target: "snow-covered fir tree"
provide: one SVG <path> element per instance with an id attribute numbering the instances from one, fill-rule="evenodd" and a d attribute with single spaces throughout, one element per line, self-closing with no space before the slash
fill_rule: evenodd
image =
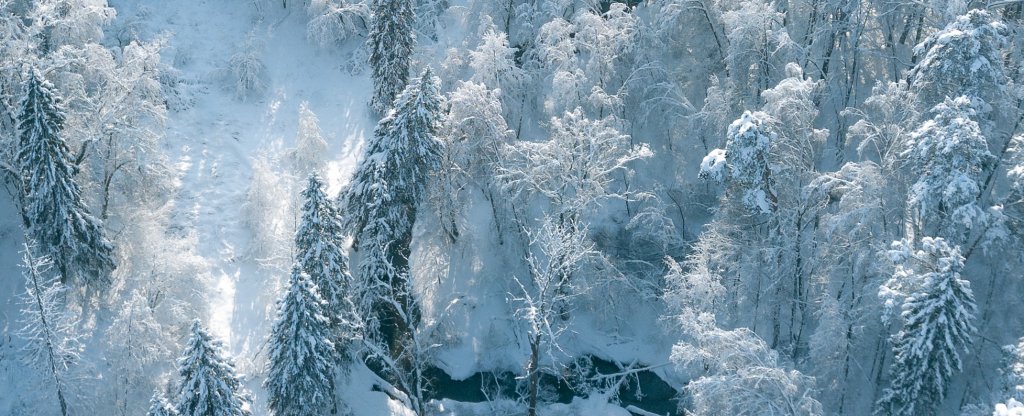
<path id="1" fill-rule="evenodd" d="M 340 205 L 345 211 L 345 226 L 353 235 L 361 257 L 357 282 L 358 310 L 365 323 L 364 330 L 370 359 L 380 364 L 385 372 L 408 396 L 410 406 L 419 414 L 423 413 L 424 390 L 422 345 L 415 328 L 420 318 L 420 306 L 412 290 L 409 261 L 413 227 L 419 205 L 427 199 L 425 193 L 430 175 L 440 164 L 443 145 L 437 136 L 442 122 L 443 99 L 438 89 L 439 81 L 428 68 L 400 94 L 393 109 L 379 123 L 349 187 L 342 195 Z"/>
<path id="2" fill-rule="evenodd" d="M 371 9 L 370 29 L 367 38 L 367 45 L 369 49 L 369 59 L 374 88 L 369 107 L 379 114 L 384 115 L 393 104 L 395 99 L 405 87 L 409 77 L 411 59 L 415 43 L 414 31 L 415 19 L 413 8 L 413 0 L 372 0 Z"/>
<path id="3" fill-rule="evenodd" d="M 893 277 L 880 288 L 879 296 L 886 300 L 886 308 L 899 308 L 902 327 L 892 338 L 894 357 L 890 370 L 890 385 L 878 402 L 877 413 L 891 415 L 934 414 L 945 397 L 951 378 L 963 367 L 959 352 L 966 349 L 976 331 L 974 320 L 977 308 L 969 282 L 960 278 L 965 264 L 959 248 L 940 238 L 923 237 L 917 249 L 911 240 L 895 241 L 889 253 L 896 266 Z"/>
<path id="4" fill-rule="evenodd" d="M 176 394 L 176 409 L 181 416 L 251 416 L 251 400 L 249 394 L 241 383 L 240 377 L 236 372 L 234 364 L 226 354 L 220 341 L 213 338 L 203 327 L 199 320 L 195 320 L 191 327 L 191 336 L 181 357 L 178 361 L 178 382 Z"/>
<path id="5" fill-rule="evenodd" d="M 969 98 L 964 95 L 953 99 L 947 99 L 932 110 L 933 116 L 912 133 L 905 154 L 919 175 L 911 188 L 909 203 L 916 213 L 921 231 L 928 235 L 943 237 L 955 243 L 963 244 L 972 229 L 986 222 L 986 211 L 978 204 L 984 176 L 994 158 L 978 125 L 974 120 L 976 113 Z"/>
<path id="6" fill-rule="evenodd" d="M 1007 81 L 1001 49 L 1005 44 L 1008 27 L 989 11 L 977 9 L 958 17 L 944 28 L 935 32 L 914 48 L 914 53 L 920 57 L 920 61 L 908 75 L 910 86 L 918 95 L 926 109 L 941 104 L 945 99 L 965 95 L 971 98 L 984 100 L 988 105 L 996 105 L 1004 96 Z"/>
<path id="7" fill-rule="evenodd" d="M 153 395 L 150 401 L 150 406 L 145 416 L 179 416 L 179 413 L 173 405 L 161 391 L 157 390 Z"/>
<path id="8" fill-rule="evenodd" d="M 443 99 L 438 88 L 439 81 L 428 68 L 404 90 L 395 102 L 396 106 L 376 127 L 373 136 L 349 186 L 341 196 L 340 207 L 344 210 L 345 228 L 355 236 L 354 246 L 362 253 L 362 259 L 359 266 L 360 305 L 362 312 L 368 312 L 375 298 L 382 295 L 379 291 L 401 290 L 405 285 L 397 281 L 408 272 L 409 244 L 418 206 L 423 200 L 430 174 L 439 164 L 443 145 L 437 136 L 443 118 L 442 107 Z"/>
<path id="9" fill-rule="evenodd" d="M 296 265 L 292 271 L 288 287 L 284 297 L 279 301 L 277 317 L 268 341 L 268 374 L 264 384 L 268 392 L 268 404 L 273 416 L 297 416 L 319 414 L 337 414 L 335 394 L 335 373 L 337 360 L 334 342 L 335 332 L 331 327 L 331 321 L 327 316 L 327 304 L 320 296 L 310 277 Z"/>
<path id="10" fill-rule="evenodd" d="M 21 174 L 24 205 L 23 214 L 30 234 L 41 254 L 51 258 L 65 283 L 75 282 L 95 291 L 103 291 L 110 286 L 110 273 L 115 267 L 112 246 L 104 234 L 102 222 L 90 214 L 82 199 L 81 190 L 75 179 L 77 170 L 67 144 L 61 136 L 65 118 L 58 99 L 52 91 L 52 86 L 35 71 L 30 70 L 18 119 L 20 134 L 18 150 L 18 163 Z"/>
<path id="11" fill-rule="evenodd" d="M 356 336 L 355 312 L 352 297 L 353 280 L 348 267 L 348 256 L 343 246 L 344 231 L 337 210 L 327 197 L 320 179 L 314 174 L 309 177 L 306 188 L 302 193 L 304 200 L 300 222 L 295 239 L 297 264 L 315 286 L 320 297 L 326 302 L 324 315 L 331 321 L 331 327 L 334 334 L 331 338 L 338 348 L 338 359 L 345 359 L 351 342 Z"/>

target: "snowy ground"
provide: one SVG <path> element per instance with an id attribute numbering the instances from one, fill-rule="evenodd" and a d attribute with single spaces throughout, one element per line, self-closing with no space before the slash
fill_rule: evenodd
<path id="1" fill-rule="evenodd" d="M 152 34 L 166 34 L 169 43 L 162 59 L 173 63 L 185 84 L 192 84 L 193 107 L 169 114 L 165 145 L 180 174 L 181 184 L 176 200 L 175 226 L 197 230 L 199 238 L 197 250 L 210 262 L 214 280 L 211 288 L 209 325 L 213 333 L 222 338 L 242 369 L 250 373 L 260 370 L 254 364 L 273 317 L 275 293 L 266 293 L 285 277 L 273 275 L 245 255 L 251 236 L 241 214 L 251 176 L 251 160 L 259 153 L 290 147 L 298 129 L 298 108 L 304 101 L 319 116 L 320 126 L 329 144 L 331 164 L 328 177 L 331 191 L 336 191 L 342 180 L 350 175 L 366 137 L 375 123 L 365 106 L 370 89 L 367 76 L 352 77 L 342 68 L 343 52 L 315 49 L 306 39 L 304 10 L 269 8 L 261 19 L 248 2 L 199 1 L 177 2 L 111 1 L 122 19 L 142 13 L 146 26 Z M 260 42 L 268 74 L 268 85 L 263 93 L 240 101 L 228 87 L 223 74 L 227 59 L 236 52 L 251 31 Z M 250 387 L 259 395 L 258 380 L 250 380 Z M 257 408 L 262 407 L 263 397 L 256 397 Z"/>
<path id="2" fill-rule="evenodd" d="M 119 22 L 137 18 L 145 37 L 164 36 L 168 44 L 162 59 L 176 67 L 194 105 L 168 114 L 165 147 L 180 177 L 180 185 L 174 198 L 173 228 L 196 231 L 199 237 L 196 251 L 207 259 L 213 275 L 207 324 L 228 346 L 242 370 L 250 375 L 249 386 L 255 394 L 257 414 L 263 414 L 259 352 L 273 318 L 274 289 L 286 277 L 260 266 L 246 254 L 252 238 L 241 214 L 252 172 L 252 159 L 262 153 L 291 147 L 298 127 L 298 108 L 304 101 L 318 115 L 321 129 L 329 145 L 328 191 L 334 194 L 352 173 L 365 141 L 376 121 L 366 107 L 371 87 L 367 75 L 352 76 L 343 66 L 348 59 L 346 48 L 330 50 L 315 47 L 305 37 L 305 10 L 267 5 L 262 18 L 248 1 L 238 2 L 211 0 L 171 1 L 111 0 L 110 5 L 117 9 Z M 448 342 L 438 350 L 437 363 L 457 380 L 483 370 L 520 371 L 526 358 L 526 347 L 510 317 L 511 265 L 492 236 L 490 212 L 480 197 L 467 208 L 470 239 L 442 249 L 429 223 L 418 225 L 413 262 L 428 318 L 447 321 Z M 646 310 L 646 318 L 619 342 L 594 331 L 576 331 L 569 341 L 569 348 L 627 362 L 636 360 L 655 365 L 669 361 L 665 341 L 650 342 L 649 337 L 659 333 L 656 324 L 657 310 Z M 261 44 L 269 82 L 263 94 L 239 101 L 223 80 L 226 62 L 251 32 Z M 367 391 L 374 377 L 363 367 L 355 368 L 349 388 L 341 394 L 356 415 L 402 414 L 407 412 L 383 394 Z M 17 274 L 17 221 L 5 221 L 0 232 L 0 273 Z M 597 397 L 547 408 L 551 414 L 629 414 Z M 503 414 L 512 408 L 498 404 L 465 404 L 446 401 L 434 404 L 446 414 Z M 12 320 L 2 316 L 5 327 L 0 328 L 0 357 L 11 354 Z M 20 277 L 0 278 L 0 293 L 20 293 Z M 441 42 L 457 43 L 465 28 L 453 28 Z M 3 298 L 2 312 L 16 313 L 15 297 Z M 3 216 L 14 213 L 14 207 L 0 206 Z M 13 378 L 12 368 L 0 368 L 0 374 Z M 583 317 L 597 328 L 608 323 Z M 12 386 L 16 380 L 0 380 L 0 386 Z M 427 60 L 432 53 L 420 51 L 419 56 Z M 0 414 L 6 409 L 0 399 Z M 445 50 L 435 45 L 430 51 Z M 10 366 L 13 360 L 0 360 Z"/>

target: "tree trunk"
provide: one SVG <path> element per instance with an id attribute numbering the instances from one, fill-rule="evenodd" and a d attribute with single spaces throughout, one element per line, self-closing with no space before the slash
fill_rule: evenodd
<path id="1" fill-rule="evenodd" d="M 529 388 L 528 399 L 528 416 L 537 416 L 537 407 L 539 384 L 539 350 L 541 339 L 541 334 L 535 334 L 531 344 L 531 355 L 530 362 L 528 366 L 528 384 Z"/>
<path id="2" fill-rule="evenodd" d="M 61 411 L 61 416 L 67 416 L 67 406 L 60 378 L 54 350 L 54 341 L 49 327 L 50 323 L 47 320 L 47 316 L 43 301 L 41 298 L 41 288 L 39 282 L 39 277 L 37 274 L 35 260 L 29 257 L 30 261 L 28 269 L 31 275 L 34 292 L 34 299 L 40 316 L 41 324 L 46 330 L 45 346 L 47 354 L 49 369 L 54 380 L 56 392 Z"/>

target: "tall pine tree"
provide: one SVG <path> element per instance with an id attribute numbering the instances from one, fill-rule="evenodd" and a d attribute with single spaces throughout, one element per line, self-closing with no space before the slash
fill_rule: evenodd
<path id="1" fill-rule="evenodd" d="M 960 278 L 960 273 L 964 267 L 964 260 L 958 247 L 949 245 L 943 238 L 923 237 L 920 250 L 913 250 L 908 239 L 894 244 L 890 254 L 897 265 L 894 275 L 883 287 L 880 293 L 883 298 L 900 300 L 901 330 L 892 337 L 894 357 L 890 370 L 891 384 L 884 392 L 876 410 L 879 414 L 902 415 L 935 414 L 938 406 L 944 398 L 950 380 L 961 368 L 960 349 L 966 348 L 976 330 L 973 324 L 976 307 L 970 283 Z"/>
<path id="2" fill-rule="evenodd" d="M 331 322 L 325 315 L 327 306 L 308 276 L 297 265 L 292 272 L 288 291 L 280 302 L 276 321 L 270 335 L 268 375 L 263 385 L 268 389 L 268 403 L 273 416 L 297 416 L 328 413 L 336 415 L 334 374 L 335 352 Z"/>
<path id="3" fill-rule="evenodd" d="M 373 137 L 349 187 L 342 195 L 340 205 L 346 212 L 344 225 L 356 238 L 354 245 L 363 253 L 359 269 L 359 309 L 369 321 L 371 334 L 379 330 L 379 335 L 393 343 L 397 337 L 409 330 L 408 323 L 416 320 L 417 311 L 406 283 L 413 225 L 419 203 L 424 199 L 429 176 L 439 165 L 443 145 L 436 135 L 441 124 L 443 99 L 439 90 L 439 81 L 428 68 L 396 98 L 394 109 L 378 123 Z"/>
<path id="4" fill-rule="evenodd" d="M 59 100 L 53 93 L 49 84 L 32 69 L 27 82 L 18 120 L 20 135 L 17 162 L 21 173 L 24 199 L 24 219 L 32 238 L 38 245 L 40 254 L 52 258 L 64 282 L 79 280 L 90 289 L 102 291 L 110 286 L 110 273 L 115 267 L 112 245 L 104 235 L 101 221 L 90 214 L 81 197 L 81 191 L 74 179 L 77 168 L 73 163 L 69 148 L 61 136 L 65 116 L 59 106 Z"/>
<path id="5" fill-rule="evenodd" d="M 370 52 L 370 60 L 374 90 L 369 106 L 379 114 L 386 114 L 398 94 L 405 88 L 409 75 L 411 57 L 414 46 L 414 29 L 415 19 L 411 0 L 373 0 L 371 7 L 371 26 L 367 41 Z"/>
<path id="6" fill-rule="evenodd" d="M 327 197 L 320 179 L 314 174 L 309 177 L 307 187 L 302 194 L 304 198 L 301 221 L 296 234 L 297 263 L 315 285 L 319 294 L 326 303 L 324 315 L 331 319 L 331 327 L 335 329 L 335 334 L 332 339 L 338 349 L 340 359 L 344 360 L 347 356 L 346 351 L 357 330 L 354 307 L 351 298 L 352 277 L 348 268 L 348 255 L 342 247 L 344 231 L 337 210 Z"/>
<path id="7" fill-rule="evenodd" d="M 230 359 L 225 355 L 221 342 L 212 338 L 197 319 L 191 327 L 192 335 L 178 364 L 179 385 L 177 395 L 177 411 L 182 416 L 251 416 L 249 394 L 245 391 Z"/>

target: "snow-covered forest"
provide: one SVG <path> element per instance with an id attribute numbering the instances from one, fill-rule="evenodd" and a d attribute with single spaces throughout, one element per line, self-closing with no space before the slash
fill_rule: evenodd
<path id="1" fill-rule="evenodd" d="M 1024 0 L 0 0 L 0 416 L 578 415 L 1024 415 Z"/>

